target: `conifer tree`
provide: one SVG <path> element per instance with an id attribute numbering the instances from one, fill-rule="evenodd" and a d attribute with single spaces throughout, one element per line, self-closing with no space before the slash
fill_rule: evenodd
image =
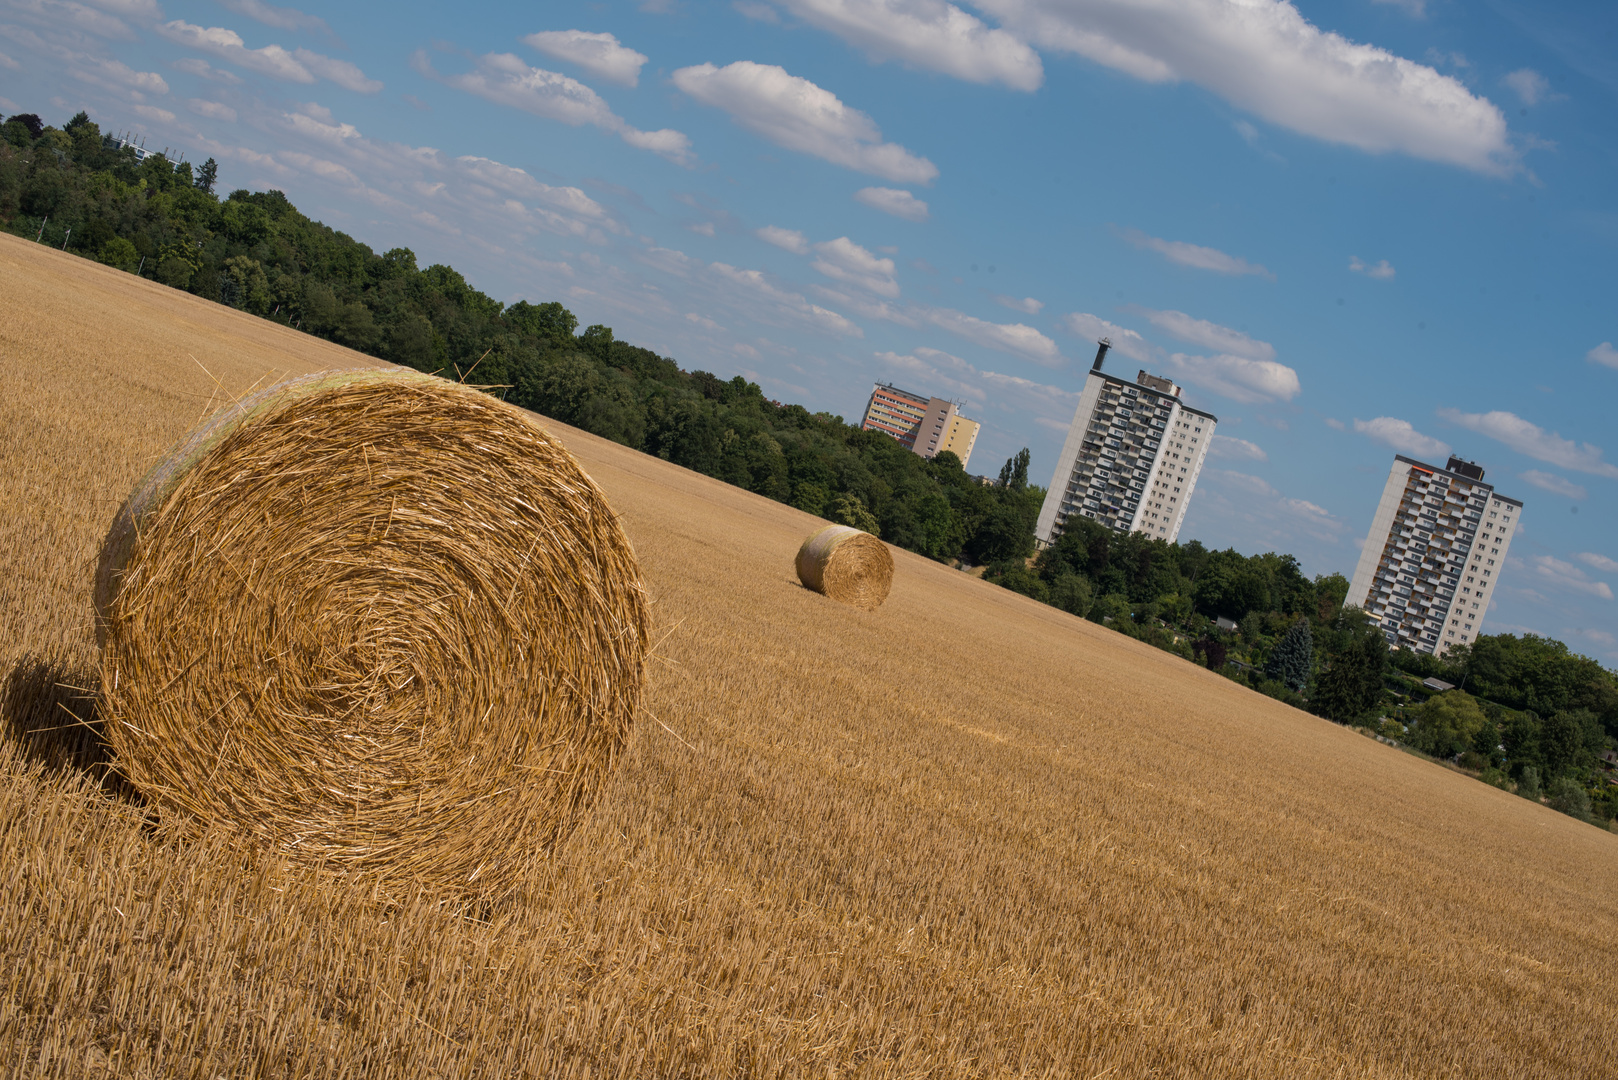
<path id="1" fill-rule="evenodd" d="M 1299 617 L 1273 653 L 1265 669 L 1266 676 L 1281 682 L 1296 692 L 1301 693 L 1307 684 L 1312 665 L 1313 651 L 1312 635 L 1308 617 Z"/>

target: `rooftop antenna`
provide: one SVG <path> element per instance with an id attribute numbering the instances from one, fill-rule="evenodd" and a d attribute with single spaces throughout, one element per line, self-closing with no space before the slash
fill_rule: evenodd
<path id="1" fill-rule="evenodd" d="M 1092 372 L 1101 372 L 1105 355 L 1111 347 L 1110 338 L 1104 337 L 1098 341 L 1098 350 L 1092 366 Z"/>

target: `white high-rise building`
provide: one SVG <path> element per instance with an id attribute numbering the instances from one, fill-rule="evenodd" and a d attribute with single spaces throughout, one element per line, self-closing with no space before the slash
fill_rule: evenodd
<path id="1" fill-rule="evenodd" d="M 1497 494 L 1478 465 L 1452 456 L 1443 470 L 1401 455 L 1396 456 L 1345 601 L 1373 615 L 1391 644 L 1441 656 L 1450 647 L 1475 641 L 1521 515 L 1523 502 Z"/>
<path id="2" fill-rule="evenodd" d="M 1187 406 L 1180 401 L 1181 388 L 1169 380 L 1140 371 L 1134 384 L 1106 373 L 1101 368 L 1111 342 L 1101 340 L 1036 525 L 1036 536 L 1044 545 L 1054 541 L 1071 515 L 1082 515 L 1122 532 L 1133 530 L 1171 542 L 1176 539 L 1217 422 L 1213 415 Z"/>

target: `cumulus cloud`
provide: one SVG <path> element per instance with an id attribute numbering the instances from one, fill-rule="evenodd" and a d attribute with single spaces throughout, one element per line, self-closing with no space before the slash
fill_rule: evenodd
<path id="1" fill-rule="evenodd" d="M 188 103 L 191 110 L 199 115 L 228 122 L 235 122 L 238 118 L 235 110 L 223 104 L 202 99 L 191 98 Z"/>
<path id="2" fill-rule="evenodd" d="M 855 192 L 855 200 L 869 207 L 900 218 L 916 222 L 926 222 L 929 217 L 929 208 L 927 203 L 906 190 L 881 187 L 867 187 Z"/>
<path id="3" fill-rule="evenodd" d="M 1457 79 L 1374 46 L 1357 43 L 1309 23 L 1290 0 L 1159 0 L 1148 5 L 1128 0 L 977 0 L 975 6 L 999 19 L 1006 29 L 1046 49 L 1071 52 L 1149 82 L 1191 81 L 1266 120 L 1305 135 L 1375 153 L 1396 152 L 1487 173 L 1504 174 L 1516 164 L 1502 111 L 1485 99 L 1474 95 Z"/>
<path id="4" fill-rule="evenodd" d="M 1255 339 L 1240 331 L 1204 320 L 1198 319 L 1179 311 L 1142 309 L 1141 311 L 1152 323 L 1178 339 L 1210 349 L 1257 361 L 1272 361 L 1275 357 L 1275 349 L 1270 343 Z"/>
<path id="5" fill-rule="evenodd" d="M 176 70 L 212 81 L 238 86 L 242 81 L 240 77 L 229 71 L 213 67 L 201 58 L 184 58 L 173 62 L 169 65 Z"/>
<path id="6" fill-rule="evenodd" d="M 1109 339 L 1113 351 L 1142 363 L 1152 363 L 1157 357 L 1148 342 L 1137 332 L 1088 313 L 1073 312 L 1063 317 L 1062 326 L 1075 335 L 1095 342 L 1104 337 Z"/>
<path id="7" fill-rule="evenodd" d="M 1527 470 L 1520 474 L 1522 479 L 1543 490 L 1574 499 L 1584 499 L 1587 495 L 1587 490 L 1563 477 L 1539 470 Z"/>
<path id="8" fill-rule="evenodd" d="M 1572 564 L 1548 555 L 1531 556 L 1529 560 L 1536 575 L 1548 583 L 1563 590 L 1583 593 L 1607 600 L 1613 600 L 1613 591 L 1607 583 L 1591 579 L 1587 573 Z"/>
<path id="9" fill-rule="evenodd" d="M 353 63 L 329 57 L 300 47 L 293 54 L 294 58 L 312 74 L 346 89 L 360 93 L 374 93 L 383 89 L 383 83 L 370 79 Z"/>
<path id="10" fill-rule="evenodd" d="M 1399 452 L 1427 459 L 1447 457 L 1453 450 L 1449 444 L 1419 432 L 1408 421 L 1382 415 L 1369 421 L 1354 419 L 1353 424 L 1354 430 Z"/>
<path id="11" fill-rule="evenodd" d="M 1274 275 L 1262 265 L 1255 264 L 1212 248 L 1154 237 L 1135 229 L 1126 229 L 1122 234 L 1125 240 L 1137 248 L 1157 252 L 1176 264 L 1233 276 L 1254 275 L 1274 280 Z"/>
<path id="12" fill-rule="evenodd" d="M 1618 369 L 1618 349 L 1614 349 L 1613 343 L 1604 341 L 1591 349 L 1586 355 L 1588 361 L 1612 368 Z"/>
<path id="13" fill-rule="evenodd" d="M 878 257 L 845 236 L 835 240 L 814 245 L 817 258 L 810 264 L 814 269 L 833 280 L 859 287 L 881 296 L 895 298 L 899 295 L 900 289 L 895 277 L 895 265 L 892 259 Z"/>
<path id="14" fill-rule="evenodd" d="M 1550 85 L 1546 77 L 1529 67 L 1511 71 L 1500 80 L 1508 87 L 1515 92 L 1526 106 L 1534 106 L 1551 97 Z"/>
<path id="15" fill-rule="evenodd" d="M 1041 58 L 1026 42 L 1004 30 L 989 27 L 974 16 L 943 0 L 778 0 L 806 22 L 835 34 L 878 61 L 891 58 L 976 83 L 1000 83 L 1017 90 L 1034 91 L 1044 82 Z"/>
<path id="16" fill-rule="evenodd" d="M 1209 448 L 1209 455 L 1220 458 L 1254 460 L 1262 462 L 1268 462 L 1268 454 L 1256 444 L 1247 440 L 1225 435 L 1215 434 Z"/>
<path id="17" fill-rule="evenodd" d="M 1043 365 L 1054 366 L 1061 363 L 1063 358 L 1055 342 L 1038 330 L 1023 324 L 1001 324 L 989 322 L 949 308 L 917 308 L 917 313 L 923 320 L 951 333 L 982 346 L 1020 355 Z"/>
<path id="18" fill-rule="evenodd" d="M 176 118 L 175 114 L 167 110 L 152 106 L 144 105 L 130 105 L 130 109 L 138 115 L 150 121 L 169 124 L 173 123 Z"/>
<path id="19" fill-rule="evenodd" d="M 160 95 L 169 93 L 169 86 L 161 76 L 154 72 L 144 72 L 133 69 L 119 61 L 107 60 L 99 63 L 99 73 L 107 79 L 143 92 Z"/>
<path id="20" fill-rule="evenodd" d="M 440 75 L 431 65 L 424 50 L 415 53 L 412 63 L 418 72 L 450 86 L 500 104 L 572 126 L 592 125 L 614 134 L 636 148 L 650 150 L 678 164 L 690 163 L 690 139 L 676 130 L 640 131 L 618 117 L 594 90 L 572 78 L 542 69 L 532 68 L 512 54 L 491 53 L 478 58 L 472 71 L 453 75 Z"/>
<path id="21" fill-rule="evenodd" d="M 859 327 L 838 313 L 807 302 L 803 296 L 778 288 L 769 282 L 762 271 L 740 269 L 721 262 L 713 262 L 708 269 L 724 282 L 752 294 L 804 319 L 823 331 L 835 335 L 862 338 L 864 333 Z"/>
<path id="22" fill-rule="evenodd" d="M 363 93 L 373 93 L 383 88 L 382 82 L 368 79 L 358 67 L 347 61 L 337 60 L 303 48 L 290 52 L 275 43 L 258 49 L 249 49 L 239 34 L 227 28 L 199 26 L 175 19 L 158 27 L 159 34 L 178 44 L 219 57 L 248 70 L 286 81 L 309 84 L 323 78 L 347 89 Z"/>
<path id="23" fill-rule="evenodd" d="M 647 56 L 624 46 L 610 33 L 594 33 L 577 30 L 537 32 L 522 38 L 526 44 L 547 55 L 573 63 L 591 73 L 621 85 L 632 87 L 637 86 L 640 69 L 648 60 Z"/>
<path id="24" fill-rule="evenodd" d="M 755 235 L 766 242 L 796 254 L 807 254 L 810 249 L 804 234 L 798 231 L 774 226 L 766 226 L 756 230 Z"/>
<path id="25" fill-rule="evenodd" d="M 679 69 L 671 76 L 676 87 L 696 101 L 725 110 L 738 125 L 784 148 L 816 156 L 837 165 L 903 183 L 929 183 L 939 174 L 936 165 L 899 145 L 883 142 L 880 130 L 869 116 L 846 105 L 829 91 L 778 66 L 739 61 L 720 68 L 710 63 Z"/>
<path id="26" fill-rule="evenodd" d="M 992 297 L 994 301 L 1004 307 L 1029 315 L 1036 315 L 1041 311 L 1044 305 L 1041 301 L 1031 297 L 1019 298 L 1007 295 L 1001 295 L 997 294 Z"/>
<path id="27" fill-rule="evenodd" d="M 1575 558 L 1596 569 L 1605 572 L 1618 574 L 1618 560 L 1597 553 L 1585 552 L 1574 554 Z"/>
<path id="28" fill-rule="evenodd" d="M 1232 470 L 1216 469 L 1210 471 L 1212 477 L 1225 486 L 1253 495 L 1276 496 L 1280 493 L 1265 480 L 1257 476 Z"/>
<path id="29" fill-rule="evenodd" d="M 1481 414 L 1464 413 L 1453 408 L 1441 408 L 1437 414 L 1444 420 L 1495 439 L 1527 456 L 1564 468 L 1610 478 L 1618 478 L 1618 465 L 1604 461 L 1602 449 L 1587 443 L 1575 443 L 1506 411 L 1493 411 Z"/>
<path id="30" fill-rule="evenodd" d="M 266 25 L 291 31 L 316 30 L 330 34 L 330 28 L 324 19 L 303 12 L 293 8 L 272 6 L 260 0 L 217 0 L 226 9 L 246 16 Z"/>
<path id="31" fill-rule="evenodd" d="M 1349 268 L 1352 272 L 1359 273 L 1376 280 L 1390 280 L 1397 274 L 1395 269 L 1385 258 L 1373 265 L 1368 265 L 1356 256 L 1351 256 L 1349 263 Z"/>
<path id="32" fill-rule="evenodd" d="M 1276 361 L 1258 360 L 1227 354 L 1202 356 L 1174 353 L 1167 358 L 1168 370 L 1181 382 L 1199 387 L 1237 402 L 1290 401 L 1302 390 L 1295 370 Z"/>

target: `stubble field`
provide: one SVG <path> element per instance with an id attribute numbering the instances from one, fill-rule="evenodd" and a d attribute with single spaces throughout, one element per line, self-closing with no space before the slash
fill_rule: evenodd
<path id="1" fill-rule="evenodd" d="M 283 375 L 369 362 L 354 353 L 91 263 L 0 235 L 0 1047 L 0 1069 L 9 1076 L 1190 1077 L 1599 1076 L 1618 1060 L 1613 988 L 1618 949 L 1618 838 L 1250 693 L 1176 658 L 899 550 L 892 597 L 874 614 L 838 606 L 796 584 L 791 557 L 816 518 L 565 427 L 550 425 L 607 493 L 642 558 L 661 646 L 632 748 L 588 823 L 515 895 L 467 915 L 425 896 L 384 901 L 268 866 L 223 836 L 181 838 L 87 761 L 72 715 L 90 717 L 97 667 L 90 603 L 92 559 L 117 505 L 146 467 L 222 396 Z"/>

